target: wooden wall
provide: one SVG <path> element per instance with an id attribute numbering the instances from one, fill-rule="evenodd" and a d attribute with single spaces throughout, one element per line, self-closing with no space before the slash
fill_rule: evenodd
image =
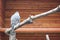
<path id="1" fill-rule="evenodd" d="M 4 27 L 4 13 L 3 15 L 4 11 L 4 0 L 0 0 L 0 28 Z M 4 33 L 0 33 L 0 40 L 2 40 L 3 34 Z"/>
<path id="2" fill-rule="evenodd" d="M 7 0 L 5 6 L 5 27 L 10 27 L 10 19 L 11 15 L 12 15 L 17 11 L 19 11 L 21 17 L 21 21 L 22 21 L 28 17 L 30 16 L 28 15 L 34 15 L 39 14 L 54 8 L 58 6 L 60 4 L 60 0 L 45 0 L 47 1 L 43 0 Z M 40 27 L 44 28 L 48 27 L 46 28 L 58 28 L 56 27 L 60 28 L 60 12 L 57 12 L 57 13 L 46 16 L 47 17 L 40 18 L 36 20 L 34 20 L 32 24 L 28 24 L 21 27 L 26 28 L 33 28 L 31 27 L 36 28 L 42 28 Z"/>
<path id="3" fill-rule="evenodd" d="M 19 11 L 21 17 L 21 21 L 22 21 L 27 18 L 29 15 L 36 15 L 36 14 L 42 13 L 51 9 L 55 8 L 56 7 L 60 4 L 60 0 L 5 0 L 4 2 L 3 1 L 0 1 L 0 4 L 1 6 L 0 7 L 4 7 L 2 9 L 0 8 L 1 11 L 0 11 L 0 18 L 2 18 L 0 19 L 0 25 L 1 25 L 1 27 L 7 28 L 7 27 L 10 27 L 10 17 L 11 17 L 11 15 L 13 15 L 15 11 L 16 12 L 16 11 Z M 22 26 L 22 28 L 60 28 L 60 12 L 58 12 L 54 14 L 51 14 L 45 17 L 43 17 L 36 20 L 34 20 L 32 24 L 27 24 L 27 25 Z M 46 38 L 45 38 L 45 34 L 33 33 L 31 35 L 30 33 L 19 33 L 17 34 L 17 38 L 18 40 L 46 40 Z M 53 34 L 49 34 L 51 40 L 60 40 L 60 33 L 57 33 L 57 34 L 54 33 Z M 1 40 L 8 40 L 8 36 L 6 34 L 2 33 L 0 34 L 0 38 Z M 3 13 L 2 13 L 2 9 L 3 9 Z M 1 5 L 1 2 L 3 2 Z M 3 4 L 4 6 L 2 6 L 2 4 Z M 5 25 L 3 26 L 3 25 Z"/>

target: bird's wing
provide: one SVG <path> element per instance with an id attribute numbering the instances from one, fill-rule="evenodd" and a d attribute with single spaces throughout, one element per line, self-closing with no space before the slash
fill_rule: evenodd
<path id="1" fill-rule="evenodd" d="M 20 18 L 19 13 L 18 11 L 14 13 L 11 17 L 11 26 L 15 25 L 20 22 Z"/>

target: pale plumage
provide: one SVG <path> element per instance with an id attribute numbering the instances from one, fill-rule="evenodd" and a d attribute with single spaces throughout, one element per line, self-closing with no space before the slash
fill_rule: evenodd
<path id="1" fill-rule="evenodd" d="M 18 10 L 17 12 L 14 12 L 16 13 L 12 15 L 11 18 L 11 26 L 15 25 L 20 22 L 20 18 Z"/>
<path id="2" fill-rule="evenodd" d="M 9 40 L 16 40 L 16 33 L 14 29 L 14 26 L 18 24 L 19 22 L 20 24 L 20 19 L 19 12 L 14 12 L 16 13 L 12 15 L 11 18 L 11 29 L 10 33 Z"/>

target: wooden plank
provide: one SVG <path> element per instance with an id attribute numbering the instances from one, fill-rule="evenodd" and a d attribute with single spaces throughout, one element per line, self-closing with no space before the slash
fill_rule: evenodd
<path id="1" fill-rule="evenodd" d="M 4 21 L 3 17 L 4 19 L 3 12 L 4 14 L 4 9 L 3 5 L 4 1 L 3 3 L 4 0 L 0 0 L 0 28 L 4 27 Z M 3 33 L 0 33 L 0 40 L 2 40 Z"/>
<path id="2" fill-rule="evenodd" d="M 15 31 L 18 33 L 60 33 L 60 28 L 20 28 Z M 0 28 L 0 32 L 5 32 L 6 29 L 9 29 L 7 28 Z"/>
<path id="3" fill-rule="evenodd" d="M 43 34 L 39 33 L 17 33 L 17 39 L 20 40 L 46 40 L 45 36 L 46 34 L 41 33 Z M 60 34 L 58 32 L 57 34 L 53 33 L 51 34 L 49 34 L 50 39 L 53 40 L 57 40 L 58 39 L 59 40 L 60 38 Z M 3 40 L 5 39 L 8 40 L 8 37 L 9 36 L 5 35 Z"/>
<path id="4" fill-rule="evenodd" d="M 3 18 L 4 8 L 3 10 L 4 6 L 3 8 L 3 2 L 4 1 L 0 0 L 0 27 L 3 27 L 3 23 L 4 25 L 3 20 L 4 22 Z"/>
<path id="5" fill-rule="evenodd" d="M 24 15 L 25 17 L 28 17 L 29 15 L 36 15 L 41 13 L 44 13 L 39 11 L 39 10 L 37 11 L 36 10 L 28 11 L 27 10 L 25 11 L 22 10 L 22 11 L 19 11 L 21 17 L 24 18 Z M 7 11 L 5 12 L 5 16 L 6 18 L 10 18 L 16 12 L 16 10 L 13 11 L 12 9 L 11 11 Z M 47 16 L 60 16 L 60 12 L 56 12 L 56 13 Z M 26 13 L 27 15 L 25 15 Z M 35 11 L 36 11 L 36 12 Z"/>
<path id="6" fill-rule="evenodd" d="M 13 4 L 15 5 L 15 4 L 18 4 L 18 5 L 24 5 L 24 4 L 27 4 L 27 5 L 30 4 L 31 5 L 31 4 L 36 4 L 39 5 L 41 3 L 43 5 L 45 3 L 45 4 L 59 4 L 59 2 L 57 3 L 56 2 L 42 2 L 40 1 L 38 2 L 38 1 L 27 1 L 25 0 L 25 1 L 22 1 L 20 0 L 20 1 L 8 1 L 6 2 L 6 5 L 12 5 Z M 31 3 L 31 4 L 30 3 Z"/>
<path id="7" fill-rule="evenodd" d="M 7 5 L 6 8 L 7 9 L 39 9 L 44 8 L 42 9 L 46 8 L 44 9 L 49 8 L 53 8 L 57 6 L 58 5 L 60 4 L 58 3 L 33 3 L 35 2 L 31 3 L 32 2 L 24 4 L 23 5 L 23 1 L 21 4 L 5 4 Z"/>
<path id="8" fill-rule="evenodd" d="M 7 4 L 6 9 L 35 9 L 46 8 L 46 7 L 50 8 L 51 6 L 51 8 L 56 6 L 60 4 L 60 2 L 56 3 L 57 2 L 42 2 L 37 0 L 36 2 L 36 0 L 32 1 L 34 0 L 30 0 L 26 1 L 28 0 L 23 1 L 21 0 L 15 1 L 9 0 L 11 1 L 7 1 L 6 4 L 6 6 Z"/>
<path id="9" fill-rule="evenodd" d="M 30 2 L 30 1 L 37 2 L 49 2 L 47 3 L 52 2 L 60 2 L 60 0 L 18 0 L 18 3 L 20 1 L 27 2 L 25 1 Z M 13 0 L 5 0 L 8 2 L 13 2 L 15 1 Z M 15 0 L 16 3 L 17 0 Z"/>
<path id="10" fill-rule="evenodd" d="M 48 23 L 42 22 L 44 23 L 40 22 L 42 23 L 35 24 L 37 23 L 29 24 L 22 26 L 22 28 L 60 28 L 60 24 L 58 23 Z M 6 23 L 5 26 L 7 28 L 11 27 L 11 25 Z"/>

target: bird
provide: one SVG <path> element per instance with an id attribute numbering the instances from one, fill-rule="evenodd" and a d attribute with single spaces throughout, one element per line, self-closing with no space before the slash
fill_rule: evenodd
<path id="1" fill-rule="evenodd" d="M 18 24 L 19 22 L 20 24 L 20 19 L 19 12 L 17 10 L 11 17 L 11 29 L 10 33 L 9 40 L 16 40 L 16 33 L 14 29 L 14 26 Z"/>
<path id="2" fill-rule="evenodd" d="M 11 26 L 13 26 L 17 24 L 18 23 L 20 23 L 20 19 L 19 12 L 17 10 L 11 17 Z"/>
<path id="3" fill-rule="evenodd" d="M 10 34 L 13 35 L 15 33 L 14 26 L 18 24 L 19 22 L 20 24 L 20 19 L 19 12 L 17 10 L 11 17 L 11 30 Z"/>

